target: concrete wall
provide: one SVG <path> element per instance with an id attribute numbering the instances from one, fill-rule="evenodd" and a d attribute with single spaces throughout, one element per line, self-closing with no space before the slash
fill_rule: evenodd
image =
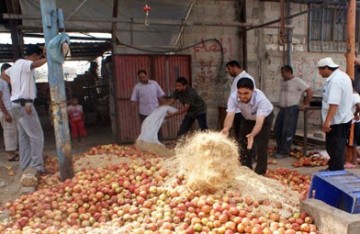
<path id="1" fill-rule="evenodd" d="M 280 69 L 283 64 L 283 47 L 279 42 L 280 29 L 276 28 L 260 28 L 248 32 L 248 56 L 249 64 L 248 71 L 255 75 L 260 83 L 259 87 L 263 90 L 271 101 L 278 102 L 278 93 L 280 86 L 281 78 L 280 73 Z M 293 28 L 291 54 L 292 59 L 290 64 L 293 67 L 295 75 L 305 80 L 313 89 L 316 95 L 321 96 L 325 79 L 321 78 L 316 67 L 318 60 L 325 57 L 332 57 L 335 62 L 341 65 L 340 69 L 345 71 L 346 65 L 345 56 L 341 53 L 325 53 L 309 52 L 307 46 L 308 14 L 304 14 L 291 19 L 291 25 Z M 278 19 L 280 15 L 280 2 L 264 2 L 258 1 L 247 1 L 247 16 L 255 23 L 263 23 Z M 314 125 L 314 130 L 319 129 L 321 123 L 320 112 L 318 111 L 311 114 L 309 123 Z M 290 15 L 307 10 L 307 5 L 291 3 L 291 10 Z M 303 118 L 300 116 L 298 128 L 303 128 Z M 272 25 L 280 25 L 279 23 Z M 263 11 L 263 14 L 258 13 Z"/>
<path id="2" fill-rule="evenodd" d="M 261 89 L 267 94 L 270 100 L 274 101 L 278 100 L 278 90 L 281 79 L 280 72 L 280 68 L 283 64 L 283 47 L 279 42 L 279 28 L 261 28 L 253 30 L 248 33 L 248 58 L 250 66 L 248 70 L 254 72 L 254 75 L 258 77 Z M 307 51 L 307 14 L 305 14 L 294 18 L 293 17 L 291 25 L 294 27 L 293 32 L 291 53 L 292 57 L 291 65 L 293 66 L 295 75 L 303 78 L 320 96 L 322 93 L 322 88 L 324 81 L 318 74 L 316 66 L 318 60 L 324 57 L 332 57 L 336 63 L 340 64 L 344 71 L 346 63 L 344 55 L 340 53 L 319 53 Z M 247 10 L 248 17 L 260 23 L 271 21 L 279 18 L 280 12 L 280 2 L 268 2 L 252 1 L 248 6 Z M 292 3 L 290 15 L 307 10 L 307 6 L 303 4 L 298 4 Z M 259 12 L 264 12 L 264 14 L 259 14 Z"/>
<path id="3" fill-rule="evenodd" d="M 190 54 L 192 58 L 192 74 L 193 86 L 205 100 L 208 106 L 208 126 L 215 130 L 218 126 L 218 106 L 226 106 L 232 80 L 225 72 L 225 64 L 230 60 L 235 59 L 241 62 L 247 60 L 247 70 L 255 79 L 259 88 L 263 90 L 270 100 L 274 102 L 278 101 L 278 92 L 281 80 L 280 69 L 283 65 L 283 47 L 279 43 L 279 28 L 260 28 L 247 31 L 247 58 L 242 58 L 242 42 L 238 26 L 186 26 L 179 41 L 178 48 L 190 47 L 180 52 L 184 54 Z M 341 69 L 345 71 L 345 56 L 340 53 L 316 53 L 307 51 L 307 14 L 303 14 L 292 19 L 293 33 L 291 51 L 292 60 L 291 64 L 294 69 L 295 75 L 302 78 L 311 85 L 318 95 L 322 96 L 322 88 L 324 81 L 318 74 L 316 67 L 317 61 L 321 58 L 331 56 L 336 63 L 341 64 Z M 236 0 L 197 0 L 187 20 L 197 22 L 217 22 L 221 23 L 236 22 Z M 246 23 L 250 23 L 255 25 L 279 19 L 280 15 L 280 3 L 274 1 L 246 0 Z M 309 8 L 306 4 L 291 3 L 290 15 L 305 11 Z M 117 47 L 116 53 L 139 53 L 129 48 Z M 320 125 L 320 115 L 315 113 L 309 123 Z M 302 118 L 300 118 L 299 127 L 302 127 Z M 281 24 L 277 23 L 271 26 L 278 26 Z"/>
<path id="4" fill-rule="evenodd" d="M 203 41 L 210 40 L 199 44 L 184 52 L 192 55 L 192 74 L 193 86 L 205 100 L 208 106 L 208 124 L 210 128 L 217 128 L 218 122 L 218 105 L 226 105 L 227 99 L 229 94 L 231 81 L 230 77 L 226 75 L 224 66 L 227 61 L 234 59 L 240 60 L 239 55 L 240 45 L 238 32 L 238 28 L 234 27 L 196 27 L 186 27 L 182 39 L 188 45 L 194 44 Z M 215 22 L 230 21 L 235 19 L 235 1 L 218 1 L 200 0 L 195 5 L 189 17 L 189 20 Z M 217 41 L 221 42 L 222 48 L 221 52 L 221 47 Z M 210 39 L 216 39 L 216 41 Z M 222 62 L 222 56 L 224 61 Z"/>
<path id="5" fill-rule="evenodd" d="M 238 27 L 186 27 L 182 39 L 188 45 L 209 39 L 216 39 L 221 42 L 223 51 L 224 64 L 221 64 L 221 53 L 219 45 L 214 41 L 205 42 L 192 48 L 184 53 L 192 54 L 192 60 L 193 85 L 205 100 L 208 105 L 208 122 L 210 128 L 216 128 L 218 123 L 218 105 L 226 105 L 232 78 L 225 74 L 225 63 L 233 58 L 242 62 L 241 53 L 241 44 Z M 278 102 L 278 93 L 281 79 L 280 68 L 283 64 L 283 48 L 279 43 L 279 28 L 258 28 L 247 32 L 247 71 L 254 76 L 258 87 L 263 90 L 271 101 Z M 318 60 L 324 57 L 332 57 L 336 63 L 341 64 L 341 69 L 345 70 L 346 61 L 344 55 L 340 53 L 316 53 L 307 51 L 307 13 L 292 19 L 293 32 L 291 53 L 292 57 L 291 65 L 293 66 L 295 75 L 302 78 L 315 90 L 317 95 L 322 95 L 322 88 L 324 81 L 318 74 L 316 66 Z M 235 1 L 219 1 L 199 0 L 190 14 L 189 19 L 194 21 L 227 22 L 235 20 Z M 280 15 L 280 2 L 267 2 L 256 0 L 251 1 L 247 0 L 247 23 L 259 24 L 278 19 Z M 308 9 L 307 5 L 291 3 L 291 15 Z M 319 113 L 315 113 L 309 123 L 320 125 Z M 300 117 L 299 128 L 303 125 Z M 280 26 L 279 22 L 272 26 Z"/>

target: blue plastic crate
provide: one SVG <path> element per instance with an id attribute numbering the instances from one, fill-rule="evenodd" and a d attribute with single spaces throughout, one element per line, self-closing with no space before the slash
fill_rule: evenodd
<path id="1" fill-rule="evenodd" d="M 317 199 L 322 201 L 332 206 L 345 211 L 353 214 L 360 213 L 360 176 L 359 176 L 347 171 L 328 171 L 322 172 L 314 173 L 312 179 L 311 185 L 309 191 L 308 197 Z"/>

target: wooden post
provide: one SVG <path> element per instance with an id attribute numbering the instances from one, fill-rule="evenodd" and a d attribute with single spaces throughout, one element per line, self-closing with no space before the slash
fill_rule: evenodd
<path id="1" fill-rule="evenodd" d="M 355 44 L 355 35 L 356 15 L 356 0 L 348 0 L 347 24 L 347 36 L 348 34 L 347 41 L 347 51 L 346 55 L 347 61 L 347 65 L 346 69 L 347 73 L 353 81 L 354 77 L 354 72 Z"/>
<path id="2" fill-rule="evenodd" d="M 13 61 L 15 61 L 20 58 L 23 57 L 24 45 L 23 35 L 22 31 L 18 29 L 19 24 L 19 20 L 13 19 L 9 19 L 9 25 L 11 34 L 12 44 L 12 49 Z M 18 1 L 16 1 L 6 0 L 6 6 L 8 10 L 9 13 L 16 13 L 14 14 L 20 13 L 20 5 Z"/>
<path id="3" fill-rule="evenodd" d="M 53 119 L 58 159 L 59 163 L 60 179 L 63 181 L 74 176 L 71 155 L 71 147 L 69 130 L 67 112 L 65 85 L 62 64 L 53 61 L 47 53 L 48 74 L 48 78 L 50 90 L 51 102 L 51 107 Z M 45 45 L 47 46 L 50 40 L 58 34 L 58 20 L 64 17 L 58 17 L 55 0 L 41 0 L 41 10 L 43 29 L 45 37 Z M 59 22 L 60 26 L 63 22 Z"/>
<path id="4" fill-rule="evenodd" d="M 286 48 L 286 44 L 285 27 L 285 0 L 280 0 L 280 24 L 279 39 L 279 43 L 283 48 L 282 55 L 283 53 L 282 60 L 284 66 L 286 63 L 286 49 L 290 49 L 288 48 Z"/>

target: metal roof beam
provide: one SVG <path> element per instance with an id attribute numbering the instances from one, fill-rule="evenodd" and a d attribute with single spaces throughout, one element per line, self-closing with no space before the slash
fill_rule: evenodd
<path id="1" fill-rule="evenodd" d="M 218 22 L 220 21 L 212 22 L 199 21 L 179 20 L 172 20 L 152 19 L 151 22 L 152 25 L 180 26 L 208 26 L 231 27 L 253 27 L 258 25 L 251 23 L 231 22 Z M 128 20 L 116 18 L 77 18 L 73 17 L 68 21 L 75 22 L 105 22 L 112 23 L 116 22 L 119 23 L 136 24 L 143 25 L 144 23 L 143 19 L 138 19 Z M 14 14 L 3 14 L 3 19 L 19 19 L 36 20 L 40 20 L 40 17 L 32 16 L 28 15 Z M 68 32 L 68 27 L 67 30 Z"/>

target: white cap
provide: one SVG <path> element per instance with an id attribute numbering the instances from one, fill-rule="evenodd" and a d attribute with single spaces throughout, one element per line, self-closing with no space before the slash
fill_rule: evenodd
<path id="1" fill-rule="evenodd" d="M 326 66 L 331 68 L 335 68 L 339 67 L 339 65 L 334 63 L 332 59 L 333 58 L 327 57 L 325 58 L 324 58 L 318 61 L 317 67 L 319 68 L 320 67 L 326 67 Z"/>

